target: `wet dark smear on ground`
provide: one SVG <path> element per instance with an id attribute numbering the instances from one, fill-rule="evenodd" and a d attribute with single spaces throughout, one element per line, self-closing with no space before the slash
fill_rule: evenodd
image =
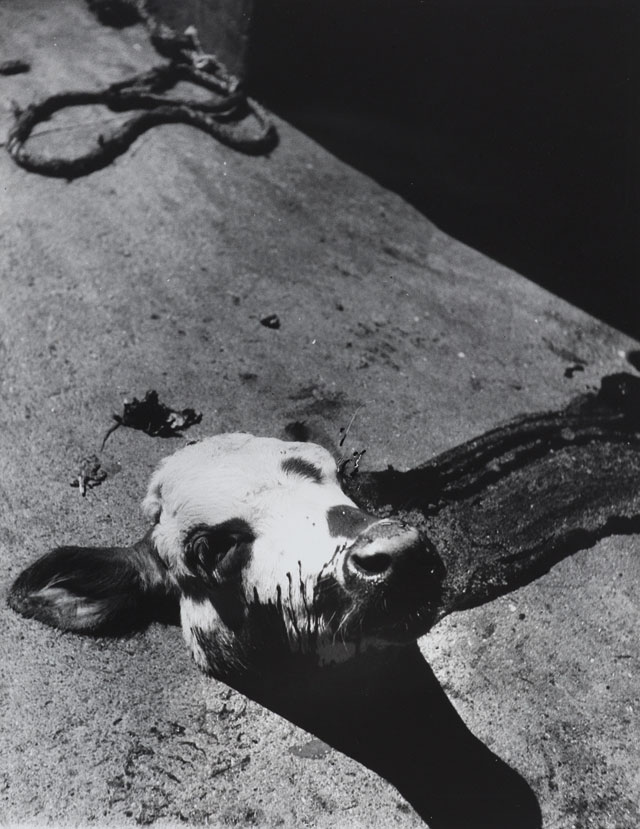
<path id="1" fill-rule="evenodd" d="M 424 464 L 404 472 L 391 467 L 383 471 L 348 473 L 344 476 L 343 487 L 359 506 L 381 515 L 400 515 L 421 528 L 435 547 L 447 570 L 442 587 L 440 618 L 453 611 L 480 605 L 526 584 L 545 573 L 557 562 L 609 535 L 640 532 L 640 378 L 622 373 L 604 377 L 599 390 L 579 396 L 561 410 L 522 416 L 442 454 Z"/>

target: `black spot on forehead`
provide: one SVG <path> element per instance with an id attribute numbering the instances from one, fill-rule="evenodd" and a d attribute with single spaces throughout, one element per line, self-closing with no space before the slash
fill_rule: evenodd
<path id="1" fill-rule="evenodd" d="M 282 462 L 281 467 L 284 472 L 288 474 L 296 474 L 320 484 L 323 479 L 322 470 L 317 466 L 311 462 L 299 457 L 294 456 L 286 459 Z"/>
<path id="2" fill-rule="evenodd" d="M 376 520 L 376 517 L 368 514 L 353 506 L 347 505 L 339 505 L 331 507 L 327 510 L 327 519 L 329 531 L 332 537 L 342 536 L 350 539 L 354 538 Z"/>

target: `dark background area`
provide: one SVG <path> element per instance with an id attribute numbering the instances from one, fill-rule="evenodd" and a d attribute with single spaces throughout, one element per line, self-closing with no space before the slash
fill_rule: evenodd
<path id="1" fill-rule="evenodd" d="M 639 138 L 637 124 L 639 89 L 640 4 L 626 0 L 567 3 L 537 0 L 260 0 L 255 7 L 249 59 L 249 80 L 252 91 L 274 109 L 340 157 L 402 195 L 442 229 L 628 333 L 640 338 Z"/>

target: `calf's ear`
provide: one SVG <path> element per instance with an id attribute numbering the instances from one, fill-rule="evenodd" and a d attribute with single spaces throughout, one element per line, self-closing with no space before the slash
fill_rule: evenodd
<path id="1" fill-rule="evenodd" d="M 91 634 L 121 634 L 140 627 L 155 619 L 172 622 L 177 615 L 178 597 L 165 566 L 159 557 L 148 533 L 139 543 L 127 548 L 90 548 L 70 546 L 56 548 L 39 559 L 21 573 L 10 589 L 7 602 L 17 612 L 63 630 Z"/>

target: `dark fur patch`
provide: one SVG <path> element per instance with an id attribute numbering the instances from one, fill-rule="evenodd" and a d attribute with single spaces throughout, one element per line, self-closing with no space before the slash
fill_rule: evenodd
<path id="1" fill-rule="evenodd" d="M 88 548 L 71 546 L 56 548 L 36 561 L 15 580 L 8 597 L 9 605 L 24 616 L 33 617 L 52 626 L 81 633 L 98 634 L 115 634 L 141 626 L 157 616 L 158 609 L 175 608 L 175 597 L 164 578 L 165 568 L 147 537 L 131 548 Z"/>
<path id="2" fill-rule="evenodd" d="M 185 593 L 199 599 L 208 594 L 209 589 L 238 577 L 251 559 L 253 542 L 256 538 L 250 525 L 242 519 L 231 519 L 216 525 L 198 525 L 190 531 L 185 542 L 185 562 L 192 575 L 178 579 L 180 586 Z"/>
<path id="3" fill-rule="evenodd" d="M 327 511 L 327 519 L 329 531 L 332 537 L 342 536 L 351 539 L 356 538 L 358 534 L 368 527 L 372 523 L 377 520 L 375 516 L 370 515 L 355 507 L 347 505 L 340 505 L 331 507 Z"/>
<path id="4" fill-rule="evenodd" d="M 317 483 L 321 483 L 323 479 L 322 472 L 319 468 L 312 463 L 302 458 L 296 457 L 290 457 L 283 461 L 281 465 L 282 470 L 288 474 L 296 474 L 311 480 Z"/>

